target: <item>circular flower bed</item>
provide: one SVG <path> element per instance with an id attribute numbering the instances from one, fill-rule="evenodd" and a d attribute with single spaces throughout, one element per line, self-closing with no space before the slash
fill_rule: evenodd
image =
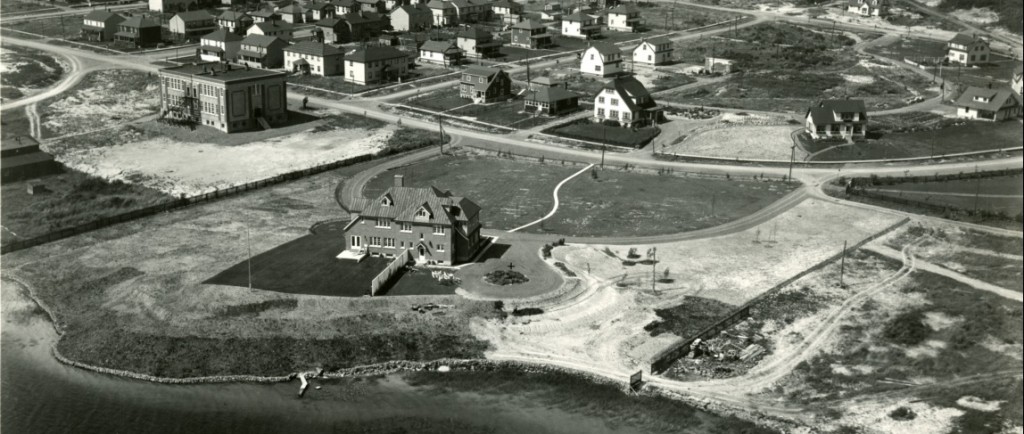
<path id="1" fill-rule="evenodd" d="M 484 278 L 487 283 L 502 286 L 520 284 L 530 281 L 527 277 L 518 271 L 506 270 L 495 270 L 485 275 Z"/>

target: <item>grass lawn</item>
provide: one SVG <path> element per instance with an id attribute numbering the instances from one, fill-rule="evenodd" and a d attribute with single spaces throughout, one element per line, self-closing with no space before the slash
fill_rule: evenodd
<path id="1" fill-rule="evenodd" d="M 502 229 L 511 229 L 535 220 L 549 212 L 553 202 L 551 195 L 555 185 L 580 169 L 567 166 L 550 164 L 544 165 L 510 160 L 468 155 L 453 157 L 438 157 L 399 168 L 376 177 L 367 184 L 363 193 L 365 197 L 376 197 L 392 185 L 394 174 L 403 174 L 407 185 L 417 187 L 435 186 L 443 191 L 450 190 L 457 195 L 469 198 L 482 207 L 481 221 L 485 228 Z M 479 182 L 484 178 L 489 182 Z"/>
<path id="2" fill-rule="evenodd" d="M 577 236 L 643 236 L 678 233 L 716 226 L 750 214 L 770 204 L 794 189 L 796 185 L 787 183 L 693 178 L 664 175 L 656 175 L 597 168 L 593 172 L 581 175 L 563 186 L 559 193 L 560 205 L 558 212 L 543 224 L 530 227 L 526 231 Z"/>
<path id="3" fill-rule="evenodd" d="M 357 297 L 368 295 L 373 278 L 386 268 L 392 259 L 369 257 L 358 263 L 350 260 L 340 260 L 334 257 L 344 249 L 344 237 L 339 230 L 328 230 L 321 233 L 307 235 L 263 253 L 255 254 L 251 259 L 252 287 L 256 289 L 286 293 L 328 296 Z M 202 282 L 208 284 L 249 287 L 249 261 L 243 261 Z M 335 224 L 343 227 L 344 221 Z"/>
<path id="4" fill-rule="evenodd" d="M 643 147 L 659 134 L 660 130 L 655 127 L 645 127 L 634 130 L 633 129 L 594 123 L 587 120 L 582 120 L 565 125 L 553 127 L 543 131 L 546 133 L 568 138 L 639 149 Z"/>
<path id="5" fill-rule="evenodd" d="M 69 169 L 62 173 L 51 175 L 30 181 L 6 182 L 2 185 L 3 205 L 1 209 L 3 225 L 2 239 L 4 243 L 14 240 L 31 238 L 56 230 L 64 229 L 151 206 L 172 201 L 172 197 L 155 190 L 134 184 L 116 182 L 112 183 Z M 43 194 L 29 195 L 26 190 L 29 183 L 42 183 L 51 192 Z"/>
<path id="6" fill-rule="evenodd" d="M 521 129 L 543 124 L 551 121 L 555 118 L 547 117 L 539 117 L 535 119 L 533 113 L 525 113 L 523 100 L 518 98 L 486 104 L 474 104 L 471 100 L 460 97 L 457 89 L 442 89 L 423 96 L 409 100 L 407 104 L 411 106 L 444 113 L 453 116 L 501 126 L 513 126 Z M 518 92 L 514 87 L 513 94 Z"/>
<path id="7" fill-rule="evenodd" d="M 53 9 L 53 5 L 43 1 L 8 0 L 0 3 L 0 13 L 7 14 L 13 14 L 36 11 L 47 9 Z"/>
<path id="8" fill-rule="evenodd" d="M 1004 122 L 996 123 L 976 121 L 962 122 L 962 126 L 944 122 L 943 127 L 933 130 L 884 134 L 881 138 L 868 140 L 851 146 L 839 147 L 815 156 L 812 161 L 834 161 L 937 156 L 966 152 L 1019 147 L 1024 139 L 1020 124 L 1016 122 Z"/>
<path id="9" fill-rule="evenodd" d="M 537 242 L 519 242 L 507 243 L 499 240 L 485 251 L 475 263 L 460 269 L 457 275 L 462 281 L 459 286 L 478 297 L 509 300 L 536 296 L 560 288 L 563 282 L 561 274 L 540 258 L 538 253 L 543 243 Z M 530 281 L 521 284 L 502 286 L 490 284 L 485 281 L 485 275 L 496 270 L 508 270 L 508 264 L 514 265 L 514 271 L 523 273 Z"/>
<path id="10" fill-rule="evenodd" d="M 413 297 L 321 297 L 249 290 L 243 287 L 204 284 L 211 277 L 246 260 L 249 241 L 253 252 L 266 252 L 306 235 L 313 222 L 348 219 L 334 200 L 334 190 L 340 182 L 380 162 L 351 166 L 232 197 L 106 228 L 84 235 L 4 255 L 5 287 L 7 270 L 17 270 L 17 278 L 36 289 L 36 295 L 50 306 L 67 331 L 58 345 L 62 355 L 99 366 L 173 377 L 232 374 L 280 375 L 320 367 L 331 369 L 396 360 L 433 360 L 439 358 L 482 358 L 489 344 L 472 336 L 469 325 L 473 318 L 495 318 L 493 303 L 466 300 L 456 296 L 441 296 L 437 304 L 452 305 L 442 313 L 421 314 L 411 308 L 424 302 Z"/>
<path id="11" fill-rule="evenodd" d="M 457 87 L 447 89 L 443 89 L 436 91 L 408 100 L 407 105 L 420 108 L 442 112 L 446 112 L 461 107 L 472 104 L 471 100 L 460 97 Z"/>
<path id="12" fill-rule="evenodd" d="M 909 183 L 890 185 L 881 185 L 869 190 L 885 196 L 922 202 L 928 204 L 966 210 L 973 210 L 976 203 L 979 210 L 984 210 L 996 213 L 1004 213 L 1010 217 L 1019 215 L 1024 209 L 1024 197 L 1022 197 L 1022 176 L 1014 176 L 941 182 Z M 1004 195 L 1010 197 L 994 197 L 980 196 L 976 201 L 974 195 L 977 191 L 984 195 Z"/>
<path id="13" fill-rule="evenodd" d="M 30 127 L 30 123 L 24 109 L 16 109 L 3 112 L 0 118 L 0 140 L 7 141 L 19 136 L 27 136 L 31 134 Z"/>
<path id="14" fill-rule="evenodd" d="M 431 270 L 426 268 L 404 267 L 395 278 L 397 280 L 384 290 L 378 293 L 378 297 L 382 295 L 393 296 L 430 295 L 450 295 L 455 293 L 457 285 L 449 286 L 441 284 L 431 276 Z M 457 277 L 459 272 L 455 272 Z"/>

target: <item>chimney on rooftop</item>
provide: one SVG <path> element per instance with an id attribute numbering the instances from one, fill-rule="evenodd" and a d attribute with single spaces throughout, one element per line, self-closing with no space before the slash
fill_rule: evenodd
<path id="1" fill-rule="evenodd" d="M 397 187 L 404 187 L 404 176 L 400 174 L 396 174 L 394 177 L 394 186 Z"/>

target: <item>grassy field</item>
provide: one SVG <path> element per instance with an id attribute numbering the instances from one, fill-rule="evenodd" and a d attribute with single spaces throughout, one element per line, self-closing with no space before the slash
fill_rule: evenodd
<path id="1" fill-rule="evenodd" d="M 793 126 L 742 126 L 740 127 L 720 128 L 696 133 L 671 146 L 659 148 L 658 152 L 726 158 L 790 160 L 793 143 L 791 132 L 799 127 Z"/>
<path id="2" fill-rule="evenodd" d="M 28 136 L 31 134 L 30 127 L 30 123 L 24 109 L 17 109 L 4 112 L 0 118 L 0 140 L 5 141 L 12 140 L 16 137 L 23 136 Z"/>
<path id="3" fill-rule="evenodd" d="M 0 79 L 0 98 L 7 101 L 24 97 L 26 92 L 47 87 L 61 79 L 65 72 L 65 67 L 58 59 L 42 51 L 16 46 L 3 46 L 0 56 L 5 68 L 4 72 Z"/>
<path id="4" fill-rule="evenodd" d="M 41 1 L 9 0 L 0 4 L 0 13 L 6 14 L 31 12 L 54 8 L 51 4 Z"/>
<path id="5" fill-rule="evenodd" d="M 1005 2 L 997 0 L 946 0 L 938 4 L 938 9 L 947 12 L 961 10 L 969 10 L 975 8 L 986 8 L 995 12 L 998 20 L 994 25 L 1003 27 L 1019 35 L 1024 32 L 1024 28 L 1022 22 L 1024 18 L 1024 6 L 1016 2 Z"/>
<path id="6" fill-rule="evenodd" d="M 546 133 L 568 138 L 594 142 L 611 145 L 638 149 L 644 147 L 661 132 L 657 127 L 643 127 L 638 129 L 626 128 L 595 123 L 585 120 L 575 121 L 566 125 L 554 126 L 543 131 Z"/>
<path id="7" fill-rule="evenodd" d="M 641 9 L 641 15 L 646 18 L 646 26 L 652 29 L 676 31 L 702 27 L 733 20 L 743 16 L 737 13 L 685 6 L 657 3 L 639 3 L 638 5 Z"/>
<path id="8" fill-rule="evenodd" d="M 60 96 L 41 103 L 39 109 L 42 126 L 43 137 L 53 137 L 90 131 L 117 126 L 134 119 L 156 113 L 159 105 L 158 82 L 155 75 L 133 70 L 106 70 L 88 73 L 84 79 Z"/>
<path id="9" fill-rule="evenodd" d="M 887 134 L 883 132 L 879 138 L 870 138 L 866 141 L 850 146 L 840 147 L 815 155 L 812 161 L 834 161 L 939 156 L 958 153 L 1015 147 L 1019 147 L 1024 139 L 1020 124 L 1016 122 L 1007 122 L 995 123 L 983 122 L 945 121 L 940 128 L 921 131 L 891 133 Z"/>
<path id="10" fill-rule="evenodd" d="M 1022 291 L 1022 273 L 1024 265 L 1020 259 L 1020 255 L 1024 248 L 1024 242 L 1021 238 L 1001 236 L 984 232 L 954 228 L 929 231 L 934 240 L 924 244 L 918 253 L 919 256 L 931 262 L 960 273 L 1011 290 Z"/>
<path id="11" fill-rule="evenodd" d="M 350 298 L 305 296 L 202 283 L 212 276 L 245 260 L 248 238 L 254 252 L 268 251 L 304 235 L 313 222 L 348 218 L 333 199 L 338 182 L 379 163 L 375 162 L 340 169 L 218 201 L 127 223 L 4 256 L 4 269 L 35 289 L 38 296 L 48 304 L 67 331 L 58 347 L 65 356 L 97 365 L 172 377 L 226 374 L 280 375 L 318 367 L 329 369 L 400 359 L 481 358 L 488 344 L 473 337 L 468 326 L 472 318 L 495 316 L 492 303 L 468 301 L 454 296 L 441 296 L 437 303 L 453 306 L 439 314 L 422 314 L 411 309 L 421 302 L 405 297 Z"/>
<path id="12" fill-rule="evenodd" d="M 513 98 L 503 101 L 486 104 L 474 104 L 471 100 L 460 97 L 457 89 L 444 89 L 427 94 L 408 101 L 407 105 L 426 109 L 469 120 L 495 125 L 512 127 L 522 129 L 551 122 L 555 118 L 542 116 L 535 116 L 533 112 L 529 113 L 524 112 L 524 101 L 519 98 Z M 519 91 L 513 87 L 513 95 Z"/>
<path id="13" fill-rule="evenodd" d="M 975 194 L 980 193 L 977 199 L 978 209 L 1004 213 L 1011 217 L 1021 214 L 1024 203 L 1024 198 L 1022 198 L 1021 175 L 1002 177 L 941 182 L 915 183 L 907 183 L 891 185 L 880 185 L 868 190 L 882 195 L 919 201 L 936 205 L 964 209 L 975 209 Z"/>
<path id="14" fill-rule="evenodd" d="M 841 329 L 835 348 L 798 365 L 793 377 L 798 380 L 783 387 L 789 399 L 799 401 L 828 399 L 861 395 L 898 388 L 894 383 L 904 381 L 912 384 L 926 378 L 936 382 L 978 374 L 1021 369 L 1020 346 L 1023 336 L 1020 304 L 933 274 L 916 272 L 897 294 L 875 296 Z M 969 390 L 984 400 L 1010 401 L 1010 405 L 998 406 L 992 413 L 979 415 L 988 420 L 1021 424 L 1020 404 L 1022 397 L 1020 388 L 984 388 L 979 386 L 992 382 L 979 382 Z M 962 387 L 939 388 L 925 396 L 910 396 L 931 405 L 947 405 L 969 395 Z M 987 432 L 972 430 L 973 417 L 969 411 L 952 419 L 953 427 L 963 432 Z"/>
<path id="15" fill-rule="evenodd" d="M 363 193 L 367 197 L 376 197 L 392 185 L 394 174 L 404 174 L 406 185 L 419 187 L 434 186 L 442 190 L 451 190 L 454 194 L 469 198 L 482 207 L 481 222 L 486 227 L 496 229 L 511 229 L 535 220 L 546 214 L 553 204 L 551 193 L 557 183 L 576 172 L 578 167 L 549 164 L 544 165 L 471 155 L 463 155 L 455 157 L 437 157 L 388 172 L 373 179 L 367 184 Z M 487 183 L 480 183 L 479 179 L 488 179 Z"/>
<path id="16" fill-rule="evenodd" d="M 30 195 L 26 192 L 30 181 L 14 182 L 5 182 L 2 187 L 3 206 L 0 210 L 4 229 L 1 236 L 4 243 L 14 240 L 31 238 L 56 230 L 68 228 L 131 211 L 171 201 L 172 197 L 155 190 L 129 183 L 111 182 L 72 170 L 68 170 L 63 173 L 43 177 L 30 182 L 44 184 L 49 193 Z"/>
<path id="17" fill-rule="evenodd" d="M 498 369 L 460 371 L 444 374 L 425 371 L 406 373 L 403 377 L 412 385 L 437 388 L 437 399 L 443 399 L 446 393 L 472 393 L 484 395 L 485 399 L 490 395 L 505 396 L 510 393 L 534 403 L 603 418 L 608 426 L 628 426 L 639 432 L 652 433 L 697 433 L 720 434 L 730 433 L 767 434 L 773 431 L 733 417 L 720 417 L 698 412 L 693 408 L 667 398 L 644 396 L 632 396 L 623 392 L 618 385 L 598 384 L 587 378 L 558 372 L 524 373 L 518 369 Z"/>
<path id="18" fill-rule="evenodd" d="M 637 173 L 609 169 L 601 170 L 596 168 L 592 172 L 581 175 L 563 186 L 559 193 L 560 205 L 558 212 L 543 224 L 530 227 L 526 231 L 578 236 L 642 236 L 679 233 L 723 224 L 754 212 L 768 205 L 794 189 L 796 185 L 787 183 L 695 178 Z"/>

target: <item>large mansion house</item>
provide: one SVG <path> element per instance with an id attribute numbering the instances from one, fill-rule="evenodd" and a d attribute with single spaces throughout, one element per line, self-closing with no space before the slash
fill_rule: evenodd
<path id="1" fill-rule="evenodd" d="M 354 204 L 352 208 L 361 208 L 361 211 L 350 210 L 356 216 L 345 228 L 345 248 L 352 254 L 392 258 L 406 250 L 411 250 L 411 256 L 417 263 L 450 265 L 471 260 L 482 244 L 479 206 L 467 198 L 454 196 L 449 192 L 443 192 L 434 187 L 424 188 L 405 187 L 402 175 L 395 175 L 395 184 L 377 198 L 367 200 L 362 204 Z"/>

